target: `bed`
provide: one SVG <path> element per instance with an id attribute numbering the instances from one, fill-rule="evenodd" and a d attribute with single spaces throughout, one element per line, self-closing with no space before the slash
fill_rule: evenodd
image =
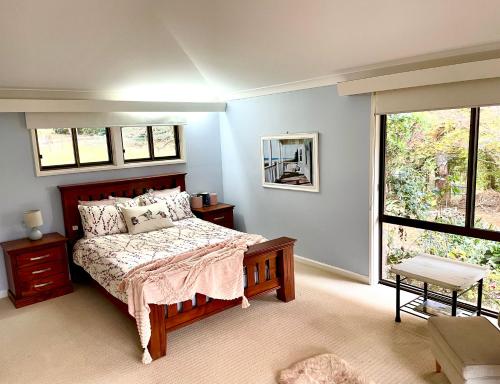
<path id="1" fill-rule="evenodd" d="M 174 228 L 135 235 L 120 234 L 84 239 L 78 208 L 78 200 L 101 200 L 109 196 L 122 197 L 135 197 L 151 189 L 159 190 L 178 187 L 185 191 L 185 173 L 172 173 L 155 176 L 104 181 L 100 182 L 59 186 L 62 202 L 65 230 L 68 241 L 71 274 L 74 281 L 88 280 L 129 318 L 126 296 L 116 288 L 127 271 L 137 265 L 154 259 L 155 251 L 159 249 L 168 253 L 174 254 L 195 249 L 208 243 L 213 244 L 235 236 L 238 232 L 195 218 L 190 218 L 177 222 Z M 287 237 L 281 237 L 250 246 L 243 257 L 245 289 L 245 296 L 250 299 L 258 295 L 275 290 L 280 301 L 287 302 L 295 298 L 293 258 L 293 249 L 295 240 Z M 197 293 L 192 299 L 169 305 L 160 305 L 150 304 L 151 337 L 148 346 L 149 353 L 154 360 L 165 355 L 167 351 L 167 333 L 241 303 L 242 299 L 228 300 L 213 299 Z M 104 262 L 105 254 L 115 250 L 121 250 L 122 259 L 116 260 L 111 264 Z"/>

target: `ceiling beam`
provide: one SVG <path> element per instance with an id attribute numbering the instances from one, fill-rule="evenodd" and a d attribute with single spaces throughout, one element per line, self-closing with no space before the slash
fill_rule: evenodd
<path id="1" fill-rule="evenodd" d="M 342 82 L 337 85 L 339 95 L 344 96 L 415 87 L 458 82 L 484 79 L 500 77 L 500 58 L 442 66 L 380 76 Z"/>
<path id="2" fill-rule="evenodd" d="M 26 99 L 0 99 L 0 112 L 224 112 L 226 109 L 226 102 L 156 102 L 134 101 L 98 100 L 48 100 Z"/>

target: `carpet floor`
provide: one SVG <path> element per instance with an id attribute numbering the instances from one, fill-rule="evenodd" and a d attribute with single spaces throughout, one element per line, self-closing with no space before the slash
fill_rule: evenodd
<path id="1" fill-rule="evenodd" d="M 7 298 L 0 300 L 0 383 L 44 384 L 71 383 L 141 384 L 152 383 L 239 383 L 260 384 L 275 383 L 281 370 L 300 360 L 322 353 L 333 353 L 345 360 L 355 369 L 378 384 L 448 383 L 443 374 L 433 373 L 434 361 L 429 348 L 429 340 L 425 321 L 403 313 L 401 324 L 393 323 L 395 292 L 389 287 L 364 285 L 299 263 L 296 267 L 296 301 L 284 304 L 270 294 L 251 301 L 251 307 L 245 310 L 236 307 L 174 332 L 168 336 L 168 352 L 166 357 L 145 366 L 140 363 L 141 352 L 134 323 L 126 318 L 93 288 L 77 285 L 72 294 L 16 310 Z"/>

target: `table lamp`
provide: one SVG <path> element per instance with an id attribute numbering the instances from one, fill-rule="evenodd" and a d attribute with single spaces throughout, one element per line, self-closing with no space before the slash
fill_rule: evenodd
<path id="1" fill-rule="evenodd" d="M 24 222 L 29 229 L 30 227 L 29 240 L 38 240 L 42 238 L 42 232 L 37 228 L 43 224 L 42 214 L 40 210 L 32 210 L 24 212 Z"/>

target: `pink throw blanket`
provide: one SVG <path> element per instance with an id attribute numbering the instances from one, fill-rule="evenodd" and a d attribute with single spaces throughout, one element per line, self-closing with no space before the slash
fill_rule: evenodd
<path id="1" fill-rule="evenodd" d="M 189 300 L 197 293 L 217 299 L 230 300 L 242 297 L 242 307 L 246 308 L 249 304 L 244 296 L 243 263 L 244 254 L 250 245 L 264 241 L 262 236 L 245 234 L 217 244 L 208 246 L 171 257 L 154 261 L 135 267 L 126 274 L 119 288 L 127 292 L 129 313 L 135 317 L 142 347 L 144 351 L 142 362 L 148 365 L 152 360 L 147 348 L 151 335 L 151 328 L 149 316 L 150 311 L 149 304 L 167 305 Z"/>

